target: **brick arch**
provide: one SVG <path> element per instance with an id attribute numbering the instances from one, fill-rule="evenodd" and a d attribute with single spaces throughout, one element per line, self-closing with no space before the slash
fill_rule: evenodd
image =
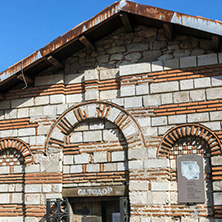
<path id="1" fill-rule="evenodd" d="M 109 121 L 117 125 L 125 137 L 128 143 L 132 144 L 135 143 L 138 145 L 144 145 L 145 141 L 141 130 L 138 124 L 131 114 L 129 113 L 121 107 L 109 102 L 102 102 L 99 101 L 95 102 L 85 102 L 74 106 L 65 111 L 56 121 L 52 126 L 47 137 L 45 145 L 45 152 L 50 148 L 54 149 L 58 148 L 62 148 L 66 138 L 72 131 L 76 125 L 83 121 L 91 119 L 104 119 Z"/>
<path id="2" fill-rule="evenodd" d="M 27 164 L 31 164 L 33 162 L 33 158 L 32 153 L 28 145 L 23 141 L 17 138 L 7 137 L 8 138 L 4 138 L 0 139 L 0 151 L 4 151 L 11 148 L 18 150 L 22 155 L 24 159 L 24 163 Z"/>
<path id="3" fill-rule="evenodd" d="M 202 125 L 198 124 L 184 124 L 174 127 L 167 131 L 167 132 L 163 137 L 158 148 L 157 152 L 157 156 L 162 156 L 169 157 L 170 153 L 170 151 L 173 147 L 174 143 L 178 140 L 184 137 L 191 136 L 199 138 L 203 140 L 208 144 L 211 154 L 212 155 L 217 155 L 221 154 L 222 150 L 222 147 L 221 142 L 215 133 L 213 132 L 208 128 Z"/>

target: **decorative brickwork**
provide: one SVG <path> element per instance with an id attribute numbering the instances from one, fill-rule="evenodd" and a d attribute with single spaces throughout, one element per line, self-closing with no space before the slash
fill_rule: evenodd
<path id="1" fill-rule="evenodd" d="M 216 134 L 206 127 L 198 124 L 184 124 L 175 127 L 169 130 L 164 136 L 160 144 L 158 149 L 157 156 L 165 156 L 169 158 L 175 158 L 179 155 L 185 154 L 196 153 L 198 154 L 205 153 L 204 148 L 208 149 L 208 146 L 211 154 L 212 155 L 216 155 L 221 154 L 221 150 L 222 148 L 221 143 L 219 139 Z M 206 142 L 207 146 L 203 143 L 202 143 L 201 139 L 202 140 Z M 185 146 L 181 145 L 185 143 L 186 144 Z M 199 150 L 198 147 L 202 147 Z M 182 138 L 184 138 L 184 142 Z M 197 140 L 194 139 L 197 138 Z M 195 141 L 195 143 L 192 142 Z M 172 151 L 170 150 L 173 149 Z"/>
<path id="2" fill-rule="evenodd" d="M 122 132 L 126 139 L 132 144 L 132 138 L 142 141 L 141 142 L 142 145 L 144 142 L 143 136 L 137 122 L 134 119 L 129 113 L 120 107 L 111 103 L 105 102 L 89 102 L 87 103 L 83 103 L 79 105 L 72 107 L 63 113 L 59 118 L 53 125 L 47 138 L 46 143 L 46 150 L 50 148 L 61 148 L 66 146 L 69 135 L 72 131 L 76 125 L 85 120 L 90 119 L 104 119 L 109 121 L 117 125 Z"/>
<path id="3" fill-rule="evenodd" d="M 0 155 L 2 156 L 1 160 L 0 165 L 15 165 L 19 162 L 16 161 L 20 160 L 20 162 L 24 162 L 24 164 L 29 164 L 33 162 L 33 159 L 31 151 L 29 147 L 26 143 L 19 139 L 15 138 L 10 138 L 10 137 L 8 138 L 0 139 Z M 18 160 L 13 160 L 15 159 L 14 156 L 16 156 Z M 12 150 L 15 149 L 15 151 Z M 22 156 L 22 157 L 20 156 L 21 154 Z"/>

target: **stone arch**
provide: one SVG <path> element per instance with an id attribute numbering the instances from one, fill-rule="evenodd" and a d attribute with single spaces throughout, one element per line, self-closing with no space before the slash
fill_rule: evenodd
<path id="1" fill-rule="evenodd" d="M 17 138 L 7 137 L 8 138 L 4 138 L 0 139 L 0 151 L 3 151 L 7 149 L 15 149 L 21 153 L 24 159 L 24 163 L 25 165 L 33 163 L 33 158 L 32 153 L 28 145 L 23 141 Z"/>
<path id="2" fill-rule="evenodd" d="M 161 141 L 157 151 L 157 156 L 169 157 L 170 153 L 171 150 L 176 141 L 184 137 L 191 136 L 193 136 L 201 139 L 205 141 L 208 145 L 212 156 L 221 154 L 222 149 L 221 142 L 215 133 L 205 126 L 198 124 L 183 124 L 172 128 L 166 132 Z"/>
<path id="3" fill-rule="evenodd" d="M 45 151 L 48 151 L 50 149 L 61 149 L 66 141 L 67 136 L 69 135 L 76 125 L 85 120 L 92 119 L 98 119 L 98 118 L 107 120 L 113 123 L 118 126 L 121 131 L 126 139 L 126 140 L 131 147 L 136 144 L 140 146 L 144 145 L 144 138 L 141 130 L 138 124 L 131 114 L 118 105 L 108 102 L 102 102 L 99 101 L 95 102 L 87 102 L 76 105 L 73 106 L 64 112 L 56 121 L 52 126 L 46 140 L 45 147 Z"/>

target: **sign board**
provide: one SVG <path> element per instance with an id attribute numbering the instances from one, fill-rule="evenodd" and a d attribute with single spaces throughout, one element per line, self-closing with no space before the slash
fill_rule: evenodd
<path id="1" fill-rule="evenodd" d="M 178 187 L 178 199 L 179 203 L 203 203 L 205 200 L 204 182 L 203 157 L 199 155 L 189 154 L 191 155 L 184 155 L 177 158 L 177 165 Z"/>
<path id="2" fill-rule="evenodd" d="M 102 186 L 98 187 L 87 187 L 69 188 L 63 188 L 63 189 L 62 193 L 63 197 L 91 197 L 110 196 L 124 196 L 125 194 L 125 186 Z"/>

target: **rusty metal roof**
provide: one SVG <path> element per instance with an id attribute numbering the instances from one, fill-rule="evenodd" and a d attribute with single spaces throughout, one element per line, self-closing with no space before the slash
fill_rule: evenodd
<path id="1" fill-rule="evenodd" d="M 85 47 L 78 39 L 83 35 L 88 35 L 91 42 L 99 39 L 122 25 L 122 23 L 119 17 L 120 13 L 126 13 L 130 16 L 132 23 L 160 26 L 165 23 L 170 23 L 178 27 L 178 30 L 185 29 L 187 34 L 194 34 L 204 38 L 209 38 L 213 35 L 220 36 L 222 35 L 222 23 L 219 21 L 214 21 L 201 17 L 188 15 L 172 11 L 123 0 L 112 4 L 87 21 L 83 22 L 63 35 L 57 38 L 44 47 L 8 68 L 8 69 L 0 73 L 0 92 L 4 92 L 8 88 L 13 85 L 13 79 L 15 84 L 17 80 L 16 76 L 21 73 L 22 69 L 32 75 L 36 74 L 41 71 L 49 67 L 49 63 L 47 62 L 47 58 L 52 55 L 56 57 L 57 59 L 62 60 L 66 58 L 75 52 Z"/>

